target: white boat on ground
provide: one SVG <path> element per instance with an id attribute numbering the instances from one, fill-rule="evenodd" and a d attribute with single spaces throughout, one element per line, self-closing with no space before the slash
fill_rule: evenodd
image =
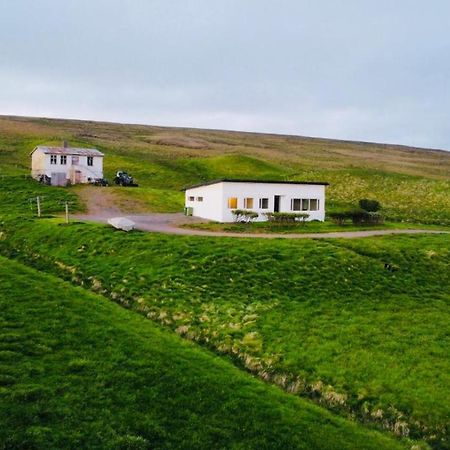
<path id="1" fill-rule="evenodd" d="M 135 229 L 135 223 L 131 220 L 124 217 L 116 217 L 108 219 L 108 224 L 109 224 L 115 228 L 118 229 L 125 231 L 130 231 L 134 229 Z"/>

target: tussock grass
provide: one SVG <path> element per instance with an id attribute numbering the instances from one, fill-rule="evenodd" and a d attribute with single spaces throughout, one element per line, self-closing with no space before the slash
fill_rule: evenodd
<path id="1" fill-rule="evenodd" d="M 324 410 L 276 390 L 239 371 L 228 362 L 185 342 L 137 315 L 120 307 L 101 297 L 73 287 L 59 279 L 38 272 L 0 257 L 0 448 L 57 449 L 90 448 L 113 449 L 222 448 L 321 449 L 407 449 L 407 444 L 332 415 Z"/>
<path id="2" fill-rule="evenodd" d="M 179 237 L 140 233 L 124 234 L 105 227 L 85 224 L 59 225 L 54 222 L 38 221 L 31 224 L 3 224 L 0 249 L 3 253 L 105 295 L 190 339 L 231 357 L 248 370 L 290 392 L 309 397 L 334 410 L 357 415 L 363 421 L 374 422 L 397 433 L 440 443 L 448 433 L 446 419 L 450 411 L 449 394 L 448 324 L 450 247 L 447 236 L 402 236 L 352 241 L 264 241 Z M 385 270 L 385 262 L 399 268 L 394 272 Z"/>

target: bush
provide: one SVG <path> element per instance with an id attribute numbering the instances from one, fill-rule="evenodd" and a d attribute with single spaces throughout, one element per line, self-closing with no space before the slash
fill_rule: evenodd
<path id="1" fill-rule="evenodd" d="M 366 210 L 362 209 L 354 209 L 354 210 L 338 212 L 332 212 L 328 214 L 329 218 L 336 224 L 341 226 L 344 225 L 347 220 L 351 220 L 354 225 L 373 225 L 380 224 L 384 222 L 384 217 L 378 212 L 370 212 Z"/>
<path id="2" fill-rule="evenodd" d="M 366 199 L 363 199 L 359 200 L 359 207 L 364 210 L 368 212 L 376 212 L 380 210 L 381 206 L 381 205 L 378 201 L 374 200 Z"/>
<path id="3" fill-rule="evenodd" d="M 383 223 L 384 217 L 378 212 L 370 212 L 366 210 L 360 209 L 349 211 L 348 216 L 352 219 L 353 224 L 358 225 L 366 224 L 369 225 L 374 225 L 378 224 Z"/>
<path id="4" fill-rule="evenodd" d="M 366 210 L 360 209 L 354 209 L 356 210 L 349 211 L 348 214 L 354 225 L 360 225 L 368 222 L 369 220 L 369 214 Z"/>
<path id="5" fill-rule="evenodd" d="M 310 215 L 306 213 L 297 213 L 275 212 L 270 212 L 265 214 L 269 222 L 288 224 L 293 224 L 297 222 L 305 222 Z"/>
<path id="6" fill-rule="evenodd" d="M 334 223 L 341 226 L 345 224 L 346 220 L 350 218 L 350 216 L 348 212 L 332 212 L 328 214 L 328 215 Z"/>
<path id="7" fill-rule="evenodd" d="M 247 210 L 235 209 L 237 210 L 232 210 L 233 217 L 235 222 L 243 222 L 248 223 L 256 219 L 259 215 L 258 213 L 253 211 Z"/>
<path id="8" fill-rule="evenodd" d="M 381 213 L 377 212 L 369 212 L 369 223 L 374 224 L 380 224 L 384 223 L 384 217 Z"/>

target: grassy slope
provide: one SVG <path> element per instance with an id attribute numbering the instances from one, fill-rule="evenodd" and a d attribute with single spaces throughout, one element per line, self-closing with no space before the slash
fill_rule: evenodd
<path id="1" fill-rule="evenodd" d="M 230 363 L 199 349 L 158 328 L 150 322 L 100 297 L 71 286 L 54 277 L 45 275 L 0 257 L 0 449 L 99 448 L 106 449 L 187 448 L 208 448 L 353 449 L 389 449 L 404 448 L 400 442 L 342 419 L 257 381 L 233 367 Z"/>
<path id="2" fill-rule="evenodd" d="M 250 370 L 292 392 L 307 395 L 335 409 L 355 412 L 362 420 L 375 420 L 398 431 L 428 437 L 436 447 L 445 446 L 446 418 L 449 414 L 448 343 L 449 241 L 444 237 L 401 237 L 349 242 L 294 243 L 218 240 L 138 235 L 124 236 L 98 226 L 76 225 L 66 228 L 51 222 L 21 221 L 13 224 L 9 218 L 0 235 L 3 252 L 107 295 L 188 337 L 234 357 Z M 72 190 L 46 188 L 9 175 L 28 174 L 28 151 L 39 143 L 57 143 L 66 138 L 72 143 L 97 146 L 107 153 L 106 168 L 109 178 L 116 168 L 129 168 L 143 186 L 134 190 L 117 190 L 121 196 L 130 196 L 155 210 L 178 210 L 182 204 L 181 186 L 220 176 L 303 179 L 322 179 L 332 182 L 328 194 L 330 208 L 348 205 L 364 196 L 377 197 L 387 208 L 387 213 L 397 219 L 450 223 L 450 154 L 394 147 L 290 137 L 68 121 L 0 118 L 0 176 L 6 175 L 0 187 L 2 214 L 31 217 L 29 197 L 43 193 L 46 213 L 61 211 L 64 198 L 77 203 Z M 385 261 L 398 265 L 401 270 L 393 273 L 381 269 Z"/>
<path id="3" fill-rule="evenodd" d="M 290 391 L 315 398 L 333 409 L 354 412 L 362 419 L 379 421 L 389 428 L 415 436 L 446 435 L 446 419 L 450 413 L 449 394 L 448 326 L 450 241 L 447 236 L 399 237 L 346 242 L 342 241 L 319 242 L 255 241 L 166 236 L 138 233 L 126 235 L 101 226 L 81 224 L 63 225 L 53 221 L 4 223 L 0 248 L 4 253 L 103 293 L 188 337 L 236 358 L 248 369 Z M 383 268 L 385 261 L 399 267 L 397 272 L 389 272 Z"/>
<path id="4" fill-rule="evenodd" d="M 36 197 L 40 197 L 41 212 L 43 216 L 64 212 L 65 202 L 68 202 L 71 210 L 80 210 L 82 207 L 73 189 L 45 186 L 19 175 L 15 176 L 8 176 L 1 180 L 0 197 L 1 212 L 0 217 L 4 215 L 15 217 L 36 217 L 37 213 L 37 204 Z"/>
<path id="5" fill-rule="evenodd" d="M 135 174 L 141 187 L 126 192 L 118 190 L 121 195 L 131 196 L 156 211 L 177 211 L 183 207 L 183 195 L 179 190 L 186 185 L 223 176 L 301 180 L 325 180 L 331 183 L 328 192 L 328 210 L 351 205 L 363 197 L 375 197 L 384 204 L 386 214 L 392 219 L 450 224 L 450 153 L 427 151 L 395 146 L 281 136 L 197 130 L 190 130 L 76 121 L 33 119 L 0 117 L 0 165 L 5 173 L 27 173 L 29 163 L 28 152 L 39 143 L 60 143 L 63 138 L 74 144 L 96 146 L 107 153 L 105 161 L 106 175 L 111 179 L 117 168 L 124 168 Z"/>
<path id="6" fill-rule="evenodd" d="M 300 233 L 324 233 L 354 231 L 378 230 L 395 229 L 423 229 L 438 230 L 440 231 L 448 229 L 441 225 L 421 224 L 390 222 L 383 221 L 383 223 L 376 225 L 355 225 L 349 222 L 342 225 L 338 225 L 329 220 L 322 222 L 315 221 L 291 223 L 259 222 L 242 223 L 242 222 L 223 223 L 217 222 L 194 222 L 181 225 L 182 228 L 212 231 L 239 233 L 279 233 L 283 234 Z"/>

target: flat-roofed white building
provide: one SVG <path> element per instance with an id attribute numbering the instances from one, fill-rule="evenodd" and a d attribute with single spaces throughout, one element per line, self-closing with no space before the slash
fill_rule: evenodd
<path id="1" fill-rule="evenodd" d="M 52 185 L 62 185 L 84 183 L 103 178 L 103 160 L 104 154 L 97 149 L 89 148 L 57 147 L 37 146 L 31 153 L 32 176 L 37 179 L 41 179 L 48 182 Z"/>
<path id="2" fill-rule="evenodd" d="M 258 213 L 257 221 L 267 220 L 265 213 L 274 212 L 304 213 L 308 214 L 307 220 L 325 221 L 325 187 L 329 184 L 324 182 L 271 181 L 221 179 L 185 188 L 185 207 L 190 208 L 193 216 L 220 222 L 232 222 L 234 219 L 232 211 L 237 209 L 250 210 Z"/>

